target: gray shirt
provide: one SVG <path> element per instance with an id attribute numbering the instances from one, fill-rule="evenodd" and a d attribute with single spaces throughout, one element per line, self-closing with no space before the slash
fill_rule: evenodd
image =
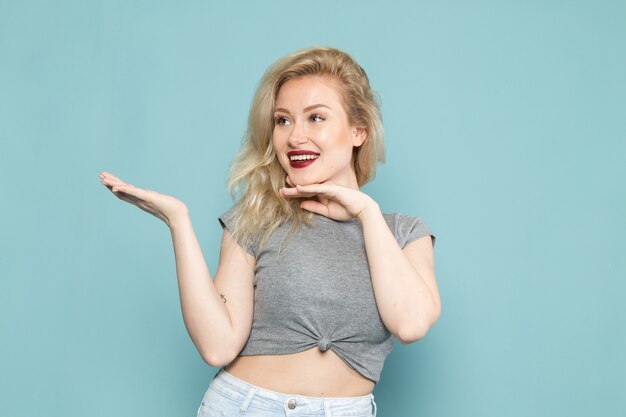
<path id="1" fill-rule="evenodd" d="M 381 319 L 376 305 L 364 243 L 362 226 L 359 220 L 341 222 L 316 214 L 312 226 L 304 226 L 281 248 L 290 225 L 284 224 L 275 230 L 263 247 L 253 244 L 245 249 L 256 258 L 254 285 L 254 315 L 250 336 L 239 355 L 286 354 L 300 352 L 316 346 L 322 351 L 331 350 L 349 366 L 370 380 L 378 382 L 384 361 L 394 347 L 394 338 Z M 395 213 L 383 215 L 401 249 L 409 242 L 430 234 L 434 246 L 435 238 L 422 218 Z M 230 228 L 234 206 L 219 217 L 222 227 Z"/>

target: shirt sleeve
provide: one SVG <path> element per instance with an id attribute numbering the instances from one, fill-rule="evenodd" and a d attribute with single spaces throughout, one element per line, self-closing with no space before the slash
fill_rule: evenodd
<path id="1" fill-rule="evenodd" d="M 233 231 L 233 227 L 235 216 L 235 211 L 236 205 L 233 205 L 226 211 L 219 216 L 218 220 L 223 229 L 227 229 L 232 235 L 234 230 Z M 246 252 L 256 257 L 256 246 L 254 241 L 246 245 L 245 248 Z M 241 241 L 236 242 L 243 248 L 244 246 Z"/>
<path id="2" fill-rule="evenodd" d="M 388 216 L 388 223 L 400 247 L 403 248 L 411 242 L 425 236 L 430 235 L 432 240 L 433 247 L 434 247 L 436 238 L 432 231 L 425 221 L 420 217 L 395 213 Z"/>

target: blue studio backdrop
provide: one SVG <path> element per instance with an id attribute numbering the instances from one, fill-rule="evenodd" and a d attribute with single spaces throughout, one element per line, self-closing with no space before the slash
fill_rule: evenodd
<path id="1" fill-rule="evenodd" d="M 374 392 L 381 417 L 626 416 L 625 197 L 626 161 L 626 3 L 622 1 L 314 1 L 86 1 L 0 0 L 0 416 L 192 416 L 216 370 L 204 363 L 187 335 L 180 310 L 173 250 L 168 228 L 154 217 L 114 197 L 99 181 L 98 173 L 106 170 L 133 184 L 175 196 L 187 204 L 211 273 L 216 270 L 221 230 L 216 217 L 232 204 L 225 188 L 229 163 L 239 149 L 254 88 L 268 65 L 283 54 L 311 45 L 330 45 L 350 52 L 364 67 L 381 98 L 388 157 L 374 181 L 363 189 L 386 210 L 422 216 L 437 234 L 436 269 L 443 307 L 441 317 L 425 338 L 411 345 L 396 344 Z"/>

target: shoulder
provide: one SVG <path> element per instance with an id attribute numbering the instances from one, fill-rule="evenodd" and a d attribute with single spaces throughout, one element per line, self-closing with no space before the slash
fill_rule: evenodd
<path id="1" fill-rule="evenodd" d="M 233 230 L 231 228 L 236 218 L 237 202 L 233 203 L 228 209 L 218 216 L 218 220 L 223 228 L 229 229 L 232 234 Z"/>
<path id="2" fill-rule="evenodd" d="M 218 220 L 223 229 L 226 229 L 235 239 L 239 245 L 243 247 L 251 255 L 256 256 L 258 245 L 258 240 L 256 235 L 246 234 L 242 234 L 240 224 L 238 220 L 239 212 L 239 200 L 233 204 L 228 209 L 218 216 Z"/>
<path id="3" fill-rule="evenodd" d="M 422 217 L 411 215 L 403 214 L 396 212 L 391 213 L 383 213 L 383 216 L 393 234 L 401 248 L 403 248 L 409 243 L 424 236 L 430 235 L 432 238 L 433 247 L 435 243 L 435 236 L 431 229 Z"/>

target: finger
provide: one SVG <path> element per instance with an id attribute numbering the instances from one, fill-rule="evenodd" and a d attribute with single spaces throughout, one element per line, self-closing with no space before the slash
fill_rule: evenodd
<path id="1" fill-rule="evenodd" d="M 283 195 L 307 197 L 323 194 L 329 198 L 332 198 L 336 196 L 338 187 L 334 184 L 329 183 L 325 184 L 296 185 L 293 187 L 285 187 L 281 188 L 281 192 L 283 192 Z"/>
<path id="2" fill-rule="evenodd" d="M 140 199 L 145 199 L 147 196 L 147 191 L 127 184 L 122 184 L 120 185 L 114 185 L 111 190 L 114 192 L 122 192 L 126 194 L 134 196 Z"/>
<path id="3" fill-rule="evenodd" d="M 104 182 L 102 183 L 115 184 L 122 184 L 132 186 L 134 185 L 127 183 L 119 178 L 111 174 L 110 174 L 100 179 Z"/>
<path id="4" fill-rule="evenodd" d="M 102 179 L 105 178 L 110 180 L 112 179 L 119 180 L 119 178 L 112 174 L 108 172 L 104 171 L 98 176 Z"/>
<path id="5" fill-rule="evenodd" d="M 324 194 L 330 197 L 334 196 L 335 192 L 334 186 L 330 184 L 312 184 L 308 185 L 296 185 L 296 189 L 303 194 L 315 195 L 318 194 Z"/>
<path id="6" fill-rule="evenodd" d="M 117 189 L 113 192 L 117 198 L 135 205 L 145 210 L 144 208 L 143 208 L 146 203 L 146 200 L 142 198 L 139 198 L 134 195 L 124 191 Z"/>
<path id="7" fill-rule="evenodd" d="M 120 178 L 111 173 L 107 172 L 105 172 L 105 176 L 109 177 L 110 178 L 117 179 L 119 180 Z"/>
<path id="8" fill-rule="evenodd" d="M 110 177 L 106 177 L 101 179 L 101 182 L 106 185 L 124 185 L 127 184 L 123 181 L 119 179 Z"/>
<path id="9" fill-rule="evenodd" d="M 300 191 L 295 187 L 282 187 L 280 190 L 281 194 L 286 197 L 306 197 L 314 195 L 309 193 L 304 193 Z"/>
<path id="10" fill-rule="evenodd" d="M 328 205 L 329 201 L 329 199 L 319 196 L 318 197 L 318 198 L 321 204 L 325 205 L 326 206 Z"/>
<path id="11" fill-rule="evenodd" d="M 328 206 L 325 205 L 313 200 L 304 200 L 300 205 L 301 208 L 308 211 L 322 215 L 328 217 L 329 212 L 328 210 Z"/>
<path id="12" fill-rule="evenodd" d="M 125 201 L 134 205 L 139 205 L 140 201 L 137 199 L 128 194 L 124 193 L 120 191 L 114 192 L 114 194 L 118 199 Z"/>

